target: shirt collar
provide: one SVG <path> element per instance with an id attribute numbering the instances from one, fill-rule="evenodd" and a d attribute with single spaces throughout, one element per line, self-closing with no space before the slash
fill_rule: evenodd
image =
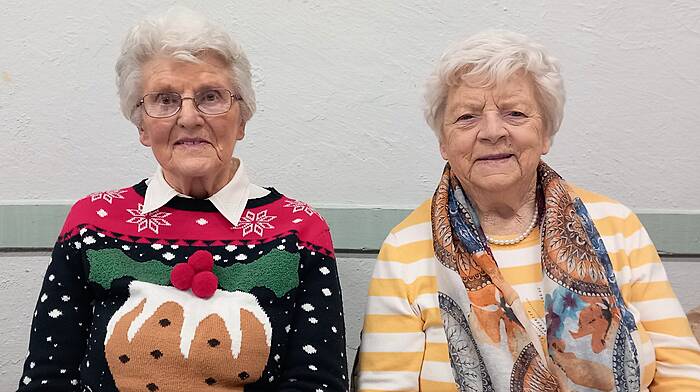
<path id="1" fill-rule="evenodd" d="M 241 161 L 233 177 L 223 188 L 213 195 L 208 198 L 219 212 L 230 222 L 234 225 L 237 225 L 249 199 L 262 197 L 269 194 L 269 190 L 250 183 L 242 161 Z M 168 184 L 163 175 L 162 169 L 159 164 L 155 173 L 147 182 L 148 186 L 145 193 L 142 211 L 145 214 L 156 210 L 164 206 L 172 199 L 177 196 L 190 198 L 189 196 L 180 194 Z"/>

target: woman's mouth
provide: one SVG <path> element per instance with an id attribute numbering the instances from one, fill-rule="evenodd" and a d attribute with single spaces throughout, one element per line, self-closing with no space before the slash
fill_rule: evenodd
<path id="1" fill-rule="evenodd" d="M 175 146 L 181 146 L 187 148 L 191 148 L 201 147 L 212 144 L 210 143 L 204 139 L 200 138 L 184 138 L 175 142 Z"/>
<path id="2" fill-rule="evenodd" d="M 483 156 L 477 159 L 479 161 L 495 162 L 504 161 L 514 156 L 512 155 L 514 154 L 505 153 L 501 153 L 499 154 L 491 154 Z"/>

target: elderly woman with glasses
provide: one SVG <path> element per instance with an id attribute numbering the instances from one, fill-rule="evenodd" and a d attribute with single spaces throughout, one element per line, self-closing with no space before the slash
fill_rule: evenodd
<path id="1" fill-rule="evenodd" d="M 137 126 L 141 143 L 151 149 L 159 165 L 152 177 L 131 187 L 94 193 L 78 201 L 71 209 L 54 248 L 34 315 L 29 349 L 19 385 L 19 391 L 241 391 L 340 391 L 347 390 L 344 326 L 340 288 L 329 230 L 323 218 L 306 204 L 250 182 L 242 161 L 233 157 L 234 145 L 243 138 L 246 125 L 256 110 L 249 63 L 243 50 L 222 30 L 187 9 L 174 9 L 159 17 L 145 20 L 129 31 L 116 67 L 118 88 L 123 114 Z"/>
<path id="2" fill-rule="evenodd" d="M 653 244 L 637 217 L 621 203 L 570 184 L 540 159 L 549 150 L 563 117 L 564 91 L 557 61 L 541 46 L 516 33 L 487 32 L 463 40 L 445 52 L 427 84 L 425 116 L 438 139 L 440 152 L 447 162 L 432 199 L 425 202 L 390 232 L 381 250 L 372 279 L 360 355 L 359 389 L 365 391 L 644 391 L 700 391 L 700 350 L 666 276 Z"/>

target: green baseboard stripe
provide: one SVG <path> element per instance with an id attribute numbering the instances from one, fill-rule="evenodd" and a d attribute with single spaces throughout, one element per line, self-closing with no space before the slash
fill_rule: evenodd
<path id="1" fill-rule="evenodd" d="M 8 204 L 0 204 L 0 249 L 45 248 L 51 247 L 56 238 L 70 206 L 55 204 L 29 205 Z M 330 226 L 336 248 L 345 250 L 370 251 L 378 249 L 390 229 L 402 220 L 411 211 L 406 209 L 364 208 L 319 208 L 319 212 L 325 217 Z M 680 255 L 700 255 L 700 213 L 665 213 L 642 213 L 638 214 L 659 251 L 665 254 Z"/>

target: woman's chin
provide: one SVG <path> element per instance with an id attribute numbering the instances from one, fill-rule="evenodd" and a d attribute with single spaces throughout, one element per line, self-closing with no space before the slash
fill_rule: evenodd
<path id="1" fill-rule="evenodd" d="M 182 180 L 200 178 L 204 178 L 218 175 L 219 173 L 224 167 L 217 159 L 214 163 L 211 159 L 193 158 L 183 159 L 178 162 L 171 172 Z"/>
<path id="2" fill-rule="evenodd" d="M 521 178 L 520 173 L 506 172 L 493 172 L 495 173 L 490 173 L 480 176 L 476 179 L 472 178 L 471 184 L 476 188 L 485 191 L 493 193 L 506 192 L 510 189 L 513 189 L 518 183 Z"/>

